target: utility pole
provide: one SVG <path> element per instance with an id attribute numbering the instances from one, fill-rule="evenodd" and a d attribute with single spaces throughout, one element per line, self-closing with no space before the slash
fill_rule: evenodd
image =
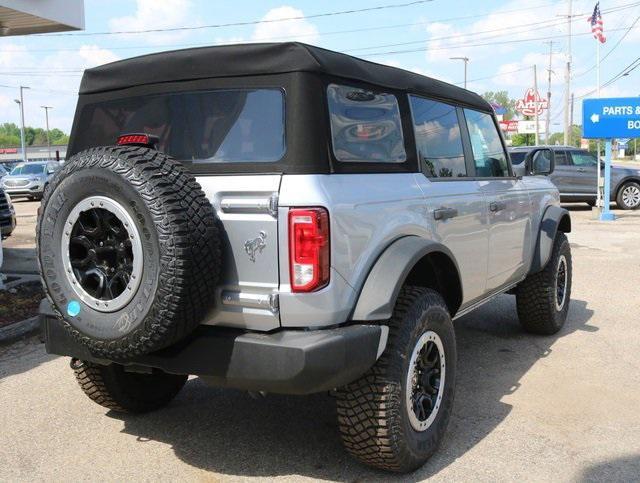
<path id="1" fill-rule="evenodd" d="M 538 146 L 539 144 L 539 116 L 538 109 L 537 98 L 539 98 L 537 81 L 537 65 L 533 64 L 534 84 L 534 94 L 536 98 L 535 109 L 535 145 Z"/>
<path id="2" fill-rule="evenodd" d="M 548 73 L 548 79 L 547 102 L 547 109 L 545 125 L 545 142 L 548 146 L 549 142 L 550 119 L 551 105 L 551 83 L 552 71 L 553 41 L 544 42 L 549 44 L 549 63 L 547 71 Z"/>
<path id="3" fill-rule="evenodd" d="M 574 94 L 572 93 L 570 97 L 570 126 L 571 132 L 573 131 L 572 129 L 574 118 Z"/>
<path id="4" fill-rule="evenodd" d="M 567 57 L 565 77 L 565 93 L 564 126 L 564 144 L 569 145 L 569 133 L 570 129 L 569 122 L 569 105 L 571 93 L 571 75 L 572 53 L 572 48 L 571 44 L 572 40 L 572 0 L 568 0 L 568 6 L 567 27 L 568 31 L 567 40 Z"/>
<path id="5" fill-rule="evenodd" d="M 21 145 L 23 162 L 27 162 L 26 146 L 24 128 L 25 128 L 24 115 L 24 110 L 23 89 L 28 89 L 30 87 L 20 86 L 20 99 L 14 101 L 20 106 L 21 128 Z"/>
<path id="6" fill-rule="evenodd" d="M 467 86 L 467 65 L 470 59 L 468 57 L 464 56 L 465 57 L 451 57 L 450 60 L 462 60 L 464 63 L 464 87 L 466 90 Z"/>
<path id="7" fill-rule="evenodd" d="M 39 106 L 45 110 L 46 124 L 46 134 L 47 138 L 48 154 L 48 160 L 51 160 L 51 149 L 50 136 L 49 127 L 48 114 L 48 110 L 54 108 L 50 106 Z"/>

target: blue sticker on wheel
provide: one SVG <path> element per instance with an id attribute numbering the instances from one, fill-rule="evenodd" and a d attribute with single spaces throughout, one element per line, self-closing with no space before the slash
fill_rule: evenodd
<path id="1" fill-rule="evenodd" d="M 76 317 L 80 313 L 81 309 L 80 303 L 75 300 L 73 300 L 68 303 L 67 308 L 67 314 L 72 317 Z"/>

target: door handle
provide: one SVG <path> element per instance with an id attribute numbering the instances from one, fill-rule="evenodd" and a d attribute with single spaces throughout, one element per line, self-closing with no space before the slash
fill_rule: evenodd
<path id="1" fill-rule="evenodd" d="M 490 202 L 489 207 L 490 211 L 493 212 L 498 212 L 503 210 L 506 209 L 506 202 L 500 201 L 492 201 L 494 202 Z"/>
<path id="2" fill-rule="evenodd" d="M 584 172 L 587 171 L 583 168 L 577 168 L 577 171 L 580 172 Z"/>
<path id="3" fill-rule="evenodd" d="M 458 214 L 458 210 L 453 208 L 448 208 L 444 207 L 444 208 L 435 209 L 433 213 L 434 213 L 434 219 L 437 220 L 443 220 L 456 217 Z"/>

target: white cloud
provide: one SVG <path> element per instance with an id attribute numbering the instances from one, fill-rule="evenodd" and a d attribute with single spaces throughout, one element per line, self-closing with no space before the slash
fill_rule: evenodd
<path id="1" fill-rule="evenodd" d="M 279 19 L 300 17 L 304 16 L 303 11 L 290 6 L 281 6 L 270 10 L 261 20 L 270 22 L 257 25 L 251 37 L 253 41 L 258 41 L 270 39 L 279 38 L 290 40 L 299 40 L 308 43 L 312 43 L 317 41 L 319 37 L 318 29 L 312 23 L 305 19 L 272 22 Z"/>
<path id="2" fill-rule="evenodd" d="M 107 49 L 101 48 L 96 45 L 84 45 L 79 48 L 78 54 L 83 62 L 83 68 L 95 67 L 96 66 L 112 62 L 119 60 L 119 57 L 111 51 Z"/>
<path id="3" fill-rule="evenodd" d="M 136 0 L 136 9 L 134 15 L 112 18 L 109 22 L 110 31 L 133 31 L 175 28 L 187 26 L 196 26 L 198 22 L 198 17 L 195 11 L 191 0 Z M 157 44 L 175 41 L 188 35 L 188 31 L 179 31 L 175 32 L 153 32 L 135 35 L 136 40 L 141 39 L 151 44 Z M 134 36 L 122 34 L 123 38 L 130 39 Z"/>
<path id="4" fill-rule="evenodd" d="M 73 95 L 78 91 L 81 75 L 84 69 L 120 59 L 112 51 L 93 45 L 83 45 L 73 51 L 58 51 L 42 57 L 35 57 L 27 48 L 10 44 L 0 46 L 0 72 L 5 72 L 1 84 L 16 86 L 28 86 L 32 89 L 24 91 L 25 123 L 30 126 L 44 127 L 45 121 L 43 111 L 40 106 L 45 105 L 54 107 L 50 112 L 50 125 L 69 132 L 77 97 Z M 0 93 L 0 111 L 5 114 L 2 121 L 19 123 L 18 109 L 12 100 L 20 95 L 18 89 L 1 88 Z M 34 72 L 37 74 L 6 75 L 10 73 L 17 73 L 22 71 Z"/>
<path id="5" fill-rule="evenodd" d="M 520 44 L 511 44 L 506 42 L 514 40 L 520 40 L 562 33 L 565 25 L 559 15 L 563 13 L 566 8 L 562 3 L 546 8 L 533 8 L 539 3 L 535 0 L 518 0 L 506 3 L 488 15 L 468 25 L 459 26 L 459 24 L 438 22 L 426 23 L 425 29 L 428 34 L 427 53 L 427 59 L 431 61 L 444 61 L 453 56 L 467 56 L 476 61 L 504 54 L 516 50 Z M 477 46 L 473 47 L 472 44 L 481 44 L 484 43 L 493 43 L 493 45 Z M 534 27 L 528 26 L 539 22 L 545 22 Z M 501 46 L 500 40 L 506 41 Z"/>
<path id="6" fill-rule="evenodd" d="M 399 68 L 425 76 L 447 82 L 451 83 L 452 81 L 448 78 L 440 73 L 421 67 L 417 66 L 406 66 L 399 61 L 395 59 L 381 59 L 374 62 L 376 62 L 393 67 Z"/>

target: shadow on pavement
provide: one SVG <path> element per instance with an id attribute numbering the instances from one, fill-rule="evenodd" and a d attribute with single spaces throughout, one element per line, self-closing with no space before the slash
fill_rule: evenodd
<path id="1" fill-rule="evenodd" d="M 164 410 L 144 416 L 121 415 L 113 412 L 107 414 L 124 422 L 123 432 L 137 436 L 140 443 L 151 440 L 171 445 L 177 457 L 193 467 L 229 475 L 271 477 L 285 475 L 300 475 L 315 478 L 338 480 L 394 478 L 393 476 L 371 470 L 353 461 L 343 450 L 336 427 L 335 409 L 332 399 L 326 395 L 303 397 L 270 395 L 264 400 L 254 400 L 242 392 L 209 388 L 196 379 L 190 381 L 174 403 Z M 555 341 L 578 330 L 594 332 L 599 329 L 587 324 L 593 313 L 584 301 L 572 300 L 569 318 L 563 330 L 559 334 L 549 337 L 531 336 L 522 332 L 517 321 L 514 296 L 501 296 L 493 302 L 458 320 L 456 324 L 459 352 L 459 377 L 454 411 L 448 434 L 440 450 L 428 463 L 409 478 L 422 479 L 434 475 L 463 455 L 490 434 L 509 414 L 512 407 L 500 401 L 505 396 L 518 390 L 521 378 L 540 359 L 548 356 Z"/>
<path id="2" fill-rule="evenodd" d="M 35 335 L 30 337 L 6 344 L 0 344 L 0 390 L 1 392 L 2 379 L 11 376 L 27 372 L 58 357 L 58 356 L 47 354 L 44 349 L 44 345 L 41 341 L 39 335 Z"/>
<path id="3" fill-rule="evenodd" d="M 3 248 L 4 257 L 3 263 L 0 269 L 2 273 L 9 274 L 17 273 L 20 274 L 37 274 L 38 271 L 35 248 L 13 248 L 5 246 Z"/>
<path id="4" fill-rule="evenodd" d="M 599 463 L 588 468 L 584 471 L 578 481 L 589 482 L 624 482 L 637 481 L 640 477 L 640 454 L 636 454 Z"/>

